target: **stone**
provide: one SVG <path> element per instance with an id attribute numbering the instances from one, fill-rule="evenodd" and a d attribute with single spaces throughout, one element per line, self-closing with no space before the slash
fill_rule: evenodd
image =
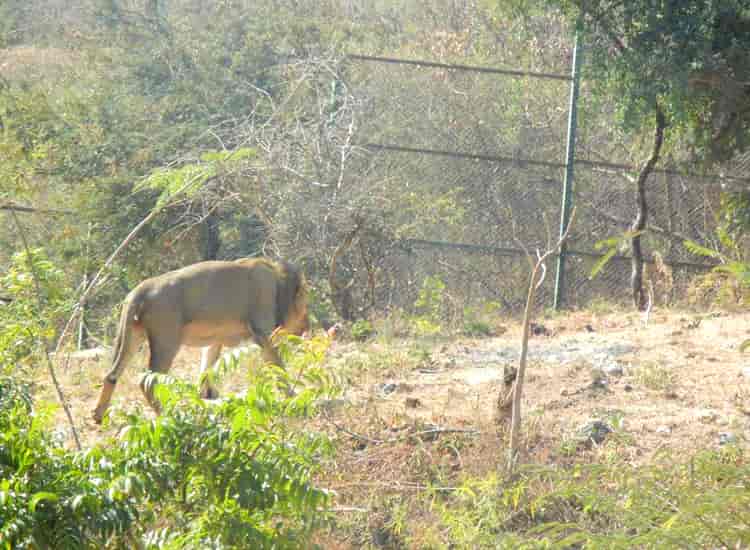
<path id="1" fill-rule="evenodd" d="M 738 440 L 737 436 L 730 432 L 721 432 L 718 434 L 719 440 L 719 445 L 736 444 Z"/>
<path id="2" fill-rule="evenodd" d="M 398 385 L 395 383 L 383 383 L 382 385 L 381 383 L 379 390 L 382 394 L 387 395 L 394 392 L 398 389 Z"/>
<path id="3" fill-rule="evenodd" d="M 711 409 L 701 409 L 695 412 L 697 419 L 704 423 L 712 423 L 718 418 L 718 414 L 715 410 Z"/>
<path id="4" fill-rule="evenodd" d="M 606 439 L 607 435 L 613 431 L 611 427 L 607 423 L 600 420 L 591 420 L 579 427 L 577 431 L 577 439 L 582 442 L 588 444 L 600 444 Z"/>
<path id="5" fill-rule="evenodd" d="M 413 397 L 407 397 L 405 400 L 405 406 L 408 408 L 416 408 L 422 405 L 420 399 Z"/>
<path id="6" fill-rule="evenodd" d="M 625 373 L 623 367 L 618 363 L 614 362 L 601 367 L 602 372 L 607 376 L 621 376 Z"/>

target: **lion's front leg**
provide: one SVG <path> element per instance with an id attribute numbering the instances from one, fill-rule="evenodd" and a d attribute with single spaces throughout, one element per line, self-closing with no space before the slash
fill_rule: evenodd
<path id="1" fill-rule="evenodd" d="M 264 363 L 269 363 L 285 369 L 285 365 L 272 342 L 270 337 L 271 331 L 267 331 L 260 327 L 250 324 L 250 332 L 255 343 L 261 347 Z M 286 386 L 286 392 L 288 396 L 292 396 L 297 395 L 293 387 L 287 383 Z"/>
<path id="2" fill-rule="evenodd" d="M 264 338 L 262 343 L 258 343 L 262 349 L 262 355 L 264 362 L 279 366 L 285 369 L 285 366 L 278 353 L 276 349 L 268 338 Z"/>

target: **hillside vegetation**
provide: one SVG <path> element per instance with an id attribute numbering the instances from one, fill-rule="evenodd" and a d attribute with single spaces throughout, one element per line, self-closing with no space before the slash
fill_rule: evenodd
<path id="1" fill-rule="evenodd" d="M 741 366 L 748 285 L 750 56 L 750 13 L 742 0 L 674 3 L 547 0 L 358 1 L 354 0 L 8 0 L 0 6 L 0 546 L 7 548 L 695 548 L 750 548 L 747 444 L 750 376 Z M 312 336 L 276 338 L 288 369 L 262 367 L 254 347 L 230 350 L 216 373 L 226 398 L 214 403 L 199 398 L 196 356 L 183 352 L 172 375 L 154 376 L 164 415 L 145 410 L 133 364 L 102 429 L 88 417 L 108 364 L 122 300 L 141 280 L 197 261 L 262 255 L 299 264 L 308 280 Z M 509 387 L 529 281 L 529 260 L 554 245 L 560 232 L 575 38 L 582 59 L 572 200 L 576 210 L 558 291 L 567 311 L 552 312 L 557 261 L 548 260 L 536 299 L 520 464 L 505 462 L 509 426 L 496 409 Z M 575 437 L 573 422 L 602 421 L 609 429 L 606 439 Z M 565 355 L 591 332 L 590 358 Z M 721 410 L 689 428 L 690 408 Z M 623 369 L 625 378 L 599 375 L 610 359 Z M 624 353 L 607 335 L 614 327 L 627 348 Z M 659 355 L 664 345 L 695 355 Z M 682 375 L 680 365 L 694 363 L 693 376 Z M 673 425 L 656 419 L 673 413 Z"/>

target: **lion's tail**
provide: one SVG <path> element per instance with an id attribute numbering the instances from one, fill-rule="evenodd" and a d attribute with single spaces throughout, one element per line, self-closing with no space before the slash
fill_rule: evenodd
<path id="1" fill-rule="evenodd" d="M 116 337 L 113 348 L 114 351 L 112 363 L 112 368 L 107 378 L 110 382 L 115 383 L 120 376 L 126 365 L 132 349 L 137 345 L 133 331 L 133 325 L 138 322 L 142 304 L 142 299 L 139 293 L 133 292 L 127 298 L 122 308 Z"/>

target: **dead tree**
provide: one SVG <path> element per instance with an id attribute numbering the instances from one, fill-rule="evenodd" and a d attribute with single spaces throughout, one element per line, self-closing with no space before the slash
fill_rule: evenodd
<path id="1" fill-rule="evenodd" d="M 347 321 L 353 320 L 354 316 L 354 305 L 351 290 L 355 280 L 353 276 L 346 283 L 339 283 L 337 276 L 337 264 L 340 258 L 351 246 L 362 226 L 361 220 L 357 220 L 353 229 L 347 234 L 343 240 L 335 250 L 331 257 L 329 265 L 329 283 L 331 294 L 331 298 L 334 306 L 341 319 Z"/>
<path id="2" fill-rule="evenodd" d="M 646 195 L 646 181 L 653 170 L 659 158 L 663 142 L 666 119 L 662 110 L 657 104 L 656 111 L 656 126 L 652 154 L 642 169 L 636 182 L 637 202 L 637 214 L 630 228 L 632 234 L 631 241 L 632 258 L 631 289 L 634 307 L 641 311 L 646 309 L 648 302 L 648 295 L 643 285 L 644 260 L 641 245 L 641 235 L 646 226 L 648 214 Z"/>
<path id="3" fill-rule="evenodd" d="M 521 416 L 521 401 L 523 393 L 523 386 L 527 363 L 528 343 L 533 313 L 533 307 L 536 291 L 543 281 L 546 270 L 545 261 L 552 255 L 558 253 L 563 243 L 567 240 L 575 218 L 575 208 L 573 208 L 567 227 L 557 243 L 543 254 L 537 253 L 537 259 L 535 263 L 532 256 L 527 252 L 531 273 L 524 314 L 521 350 L 518 369 L 515 375 L 515 382 L 513 389 L 512 396 L 507 396 L 502 388 L 497 402 L 499 415 L 503 413 L 502 409 L 508 398 L 512 399 L 511 404 L 511 425 L 508 461 L 509 467 L 512 470 L 517 460 L 519 448 Z"/>

